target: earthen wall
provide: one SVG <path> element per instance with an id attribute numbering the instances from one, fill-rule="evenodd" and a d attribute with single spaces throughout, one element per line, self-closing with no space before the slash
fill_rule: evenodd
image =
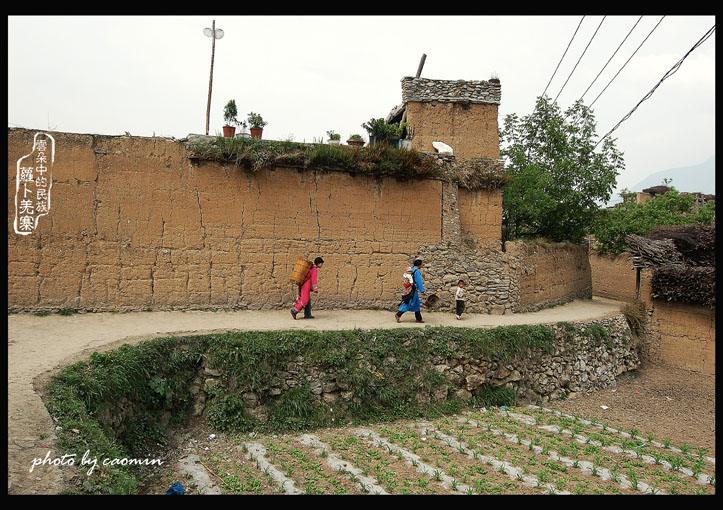
<path id="1" fill-rule="evenodd" d="M 422 151 L 435 152 L 432 142 L 440 141 L 452 147 L 455 156 L 462 158 L 470 158 L 487 157 L 495 159 L 499 158 L 498 111 L 498 104 L 470 104 L 430 101 L 432 102 L 407 102 L 407 121 L 413 133 L 412 148 Z"/>
<path id="2" fill-rule="evenodd" d="M 652 295 L 652 269 L 641 269 L 639 298 L 645 305 L 647 313 L 647 332 L 644 339 L 645 351 L 642 357 L 648 362 L 669 364 L 676 367 L 706 374 L 715 374 L 715 309 L 699 305 L 656 299 Z M 625 302 L 633 302 L 636 298 L 636 271 L 633 267 L 631 256 L 627 252 L 616 257 L 603 256 L 590 252 L 590 264 L 592 271 L 593 295 Z"/>
<path id="3" fill-rule="evenodd" d="M 235 165 L 191 160 L 185 143 L 170 139 L 54 133 L 56 151 L 53 172 L 52 205 L 48 215 L 40 219 L 37 230 L 25 236 L 14 233 L 16 161 L 32 149 L 33 130 L 8 129 L 8 309 L 16 311 L 69 308 L 92 311 L 179 309 L 253 309 L 290 307 L 295 292 L 289 278 L 297 258 L 322 256 L 327 263 L 319 272 L 320 293 L 312 298 L 314 308 L 396 308 L 404 269 L 415 258 L 423 258 L 425 285 L 442 298 L 437 310 L 453 311 L 456 281 L 463 278 L 469 285 L 468 312 L 511 313 L 567 297 L 583 297 L 589 272 L 577 262 L 578 253 L 519 251 L 506 254 L 501 245 L 501 191 L 468 191 L 448 182 L 433 179 L 401 182 L 392 178 L 353 176 L 348 173 L 279 168 L 252 173 Z"/>
<path id="4" fill-rule="evenodd" d="M 590 266 L 586 246 L 557 243 L 547 245 L 519 241 L 506 243 L 507 252 L 518 257 L 520 262 L 515 268 L 519 282 L 519 305 L 515 311 L 529 311 L 556 305 L 574 298 L 585 299 L 592 299 L 592 286 Z"/>

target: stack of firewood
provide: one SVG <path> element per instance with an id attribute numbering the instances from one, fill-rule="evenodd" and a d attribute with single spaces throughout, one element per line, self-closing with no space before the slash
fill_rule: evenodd
<path id="1" fill-rule="evenodd" d="M 654 298 L 700 304 L 715 307 L 715 228 L 696 224 L 690 225 L 658 227 L 646 236 L 630 235 L 626 237 L 628 249 L 632 256 L 634 267 L 653 269 L 652 285 L 652 294 Z"/>

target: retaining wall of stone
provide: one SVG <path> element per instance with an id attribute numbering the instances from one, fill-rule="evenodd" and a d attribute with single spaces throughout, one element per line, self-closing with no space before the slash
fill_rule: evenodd
<path id="1" fill-rule="evenodd" d="M 555 338 L 552 352 L 531 349 L 504 362 L 493 358 L 476 358 L 472 356 L 446 357 L 439 356 L 431 361 L 435 370 L 443 375 L 447 383 L 434 388 L 427 403 L 443 401 L 454 396 L 466 399 L 479 394 L 483 386 L 512 388 L 521 401 L 538 403 L 561 398 L 573 398 L 581 392 L 612 387 L 616 377 L 627 371 L 637 369 L 640 364 L 636 346 L 624 317 L 619 316 L 576 323 L 548 325 L 554 332 Z M 267 405 L 284 392 L 301 385 L 307 385 L 316 399 L 316 405 L 344 404 L 351 402 L 360 403 L 354 387 L 340 381 L 350 381 L 348 375 L 334 369 L 308 366 L 302 357 L 277 368 L 278 377 L 274 377 L 271 383 L 255 391 L 238 390 L 243 396 L 245 409 L 262 423 L 267 417 Z M 204 415 L 209 400 L 213 394 L 206 391 L 209 386 L 220 383 L 223 372 L 205 367 L 193 382 L 193 392 L 199 396 L 193 409 L 196 416 Z M 391 357 L 384 361 L 385 367 L 393 366 L 395 359 Z M 366 361 L 362 359 L 358 362 L 363 365 Z M 372 372 L 378 368 L 369 366 Z M 414 369 L 421 373 L 421 367 Z"/>

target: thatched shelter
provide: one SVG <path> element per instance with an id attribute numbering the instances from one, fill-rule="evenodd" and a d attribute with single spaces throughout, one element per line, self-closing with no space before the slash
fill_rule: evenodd
<path id="1" fill-rule="evenodd" d="M 628 248 L 633 257 L 634 267 L 652 269 L 652 298 L 668 300 L 715 307 L 715 228 L 697 224 L 659 227 L 645 236 L 630 235 L 626 237 Z"/>

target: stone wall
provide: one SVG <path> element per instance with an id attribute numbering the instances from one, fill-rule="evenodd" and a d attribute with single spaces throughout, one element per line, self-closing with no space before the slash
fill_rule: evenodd
<path id="1" fill-rule="evenodd" d="M 617 376 L 627 371 L 636 369 L 641 365 L 625 318 L 620 316 L 577 323 L 547 325 L 553 330 L 555 339 L 551 353 L 533 348 L 504 362 L 491 357 L 476 357 L 462 353 L 454 357 L 435 357 L 429 366 L 415 368 L 416 374 L 432 368 L 446 378 L 446 384 L 436 385 L 432 390 L 430 401 L 443 401 L 453 397 L 468 399 L 482 390 L 483 386 L 511 388 L 524 401 L 537 403 L 562 398 L 574 398 L 578 393 L 613 387 Z M 302 356 L 274 370 L 275 376 L 269 384 L 252 391 L 237 388 L 244 400 L 244 407 L 257 420 L 264 422 L 267 417 L 267 404 L 290 389 L 302 385 L 308 386 L 315 397 L 317 405 L 345 405 L 350 402 L 360 403 L 352 384 L 341 382 L 353 380 L 341 369 L 311 366 Z M 211 395 L 205 389 L 222 381 L 223 371 L 206 367 L 192 383 L 192 392 L 199 395 L 194 410 L 196 416 L 203 415 Z M 378 369 L 361 356 L 358 363 L 373 372 Z M 383 362 L 386 368 L 393 366 L 396 360 L 391 356 Z M 592 333 L 595 328 L 599 337 Z"/>
<path id="2" fill-rule="evenodd" d="M 425 261 L 423 272 L 425 287 L 440 297 L 440 302 L 436 309 L 453 312 L 455 303 L 455 292 L 460 279 L 464 280 L 467 292 L 466 310 L 470 312 L 499 314 L 532 311 L 577 299 L 592 299 L 592 289 L 586 247 L 562 243 L 546 246 L 523 241 L 507 242 L 504 251 L 500 241 L 491 245 L 478 246 L 467 238 L 459 242 L 445 238 L 442 242 L 423 246 L 417 256 Z"/>
<path id="3" fill-rule="evenodd" d="M 501 86 L 499 80 L 490 81 L 478 80 L 474 81 L 462 80 L 441 80 L 411 77 L 405 77 L 401 80 L 403 103 L 413 102 L 429 102 L 433 101 L 500 105 L 501 100 Z"/>

